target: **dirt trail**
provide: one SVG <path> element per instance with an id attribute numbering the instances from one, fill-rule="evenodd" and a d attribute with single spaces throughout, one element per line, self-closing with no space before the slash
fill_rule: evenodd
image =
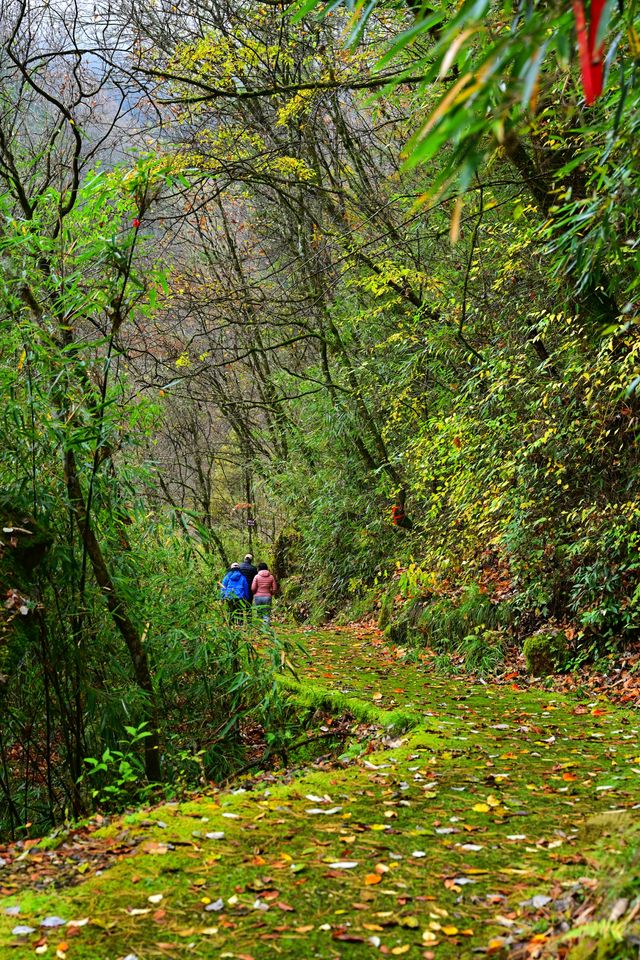
<path id="1" fill-rule="evenodd" d="M 291 694 L 307 705 L 325 703 L 341 714 L 348 710 L 371 726 L 368 742 L 353 741 L 337 764 L 311 763 L 292 780 L 290 774 L 174 804 L 165 804 L 72 834 L 55 849 L 5 850 L 0 870 L 0 956 L 19 959 L 43 955 L 72 960 L 107 960 L 162 957 L 345 958 L 381 955 L 435 958 L 469 957 L 489 946 L 515 952 L 516 945 L 537 935 L 542 953 L 548 934 L 531 934 L 531 925 L 564 900 L 568 909 L 597 885 L 597 867 L 586 859 L 599 831 L 584 826 L 596 814 L 633 808 L 640 800 L 639 716 L 627 710 L 541 691 L 527 691 L 435 677 L 424 664 L 407 663 L 369 631 L 305 632 L 306 655 L 299 660 L 299 682 Z"/>

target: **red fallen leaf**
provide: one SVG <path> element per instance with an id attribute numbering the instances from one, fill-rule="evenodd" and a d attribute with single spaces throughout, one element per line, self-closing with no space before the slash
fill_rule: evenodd
<path id="1" fill-rule="evenodd" d="M 153 916 L 153 920 L 158 923 L 162 922 L 166 916 L 166 909 L 160 908 L 154 912 Z"/>
<path id="2" fill-rule="evenodd" d="M 242 953 L 244 954 L 235 954 L 237 960 L 254 960 L 254 959 L 253 955 L 246 954 Z"/>
<path id="3" fill-rule="evenodd" d="M 608 712 L 604 709 L 599 708 L 595 708 L 592 712 L 593 717 L 594 716 L 602 716 L 606 714 Z"/>
<path id="4" fill-rule="evenodd" d="M 562 775 L 562 780 L 569 782 L 577 780 L 577 777 L 573 774 L 566 772 Z"/>
<path id="5" fill-rule="evenodd" d="M 288 904 L 282 901 L 277 901 L 275 905 L 277 907 L 281 910 L 287 912 L 295 912 L 295 908 Z"/>

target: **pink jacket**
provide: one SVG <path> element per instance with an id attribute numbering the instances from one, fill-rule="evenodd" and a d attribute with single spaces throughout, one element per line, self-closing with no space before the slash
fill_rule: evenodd
<path id="1" fill-rule="evenodd" d="M 260 570 L 254 578 L 252 584 L 251 590 L 255 597 L 273 597 L 278 591 L 278 586 L 277 582 L 271 573 L 267 570 Z"/>

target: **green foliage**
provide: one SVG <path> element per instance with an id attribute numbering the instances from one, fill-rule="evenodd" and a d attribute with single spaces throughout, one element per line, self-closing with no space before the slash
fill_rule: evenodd
<path id="1" fill-rule="evenodd" d="M 505 616 L 503 607 L 499 604 L 491 601 L 487 594 L 482 592 L 477 585 L 472 584 L 461 593 L 459 598 L 442 597 L 434 599 L 423 608 L 418 623 L 419 630 L 427 643 L 438 651 L 449 651 L 459 646 L 469 636 L 482 636 L 485 632 L 496 633 L 499 626 L 504 622 Z"/>
<path id="2" fill-rule="evenodd" d="M 572 9 L 532 3 L 506 20 L 504 11 L 488 0 L 470 0 L 462 4 L 442 2 L 435 7 L 413 5 L 414 21 L 398 31 L 378 65 L 380 69 L 396 68 L 396 79 L 422 77 L 425 91 L 437 85 L 443 87 L 410 142 L 409 165 L 441 160 L 443 168 L 431 192 L 454 183 L 463 191 L 468 188 L 474 175 L 500 145 L 509 149 L 509 136 L 534 115 L 537 105 L 553 97 L 553 91 L 570 85 L 570 115 L 577 115 L 579 99 L 571 57 L 576 46 L 576 24 Z M 606 106 L 612 117 L 621 112 L 630 89 L 634 87 L 634 60 L 637 54 L 632 37 L 638 7 L 634 2 L 622 9 L 609 2 L 598 33 L 611 44 L 606 73 L 612 89 Z M 368 25 L 376 21 L 377 1 L 364 4 L 348 0 L 323 4 L 321 0 L 298 0 L 291 9 L 297 21 L 320 7 L 320 16 L 332 15 L 342 5 L 349 14 L 348 44 L 356 44 L 362 39 Z M 620 69 L 620 88 L 616 88 L 615 69 Z M 443 164 L 441 155 L 445 146 L 449 148 Z M 628 48 L 624 41 L 625 32 L 631 37 Z"/>
<path id="3" fill-rule="evenodd" d="M 566 665 L 567 655 L 567 644 L 565 634 L 561 631 L 545 630 L 532 634 L 525 639 L 523 646 L 523 651 L 528 671 L 535 676 L 544 676 L 562 669 Z"/>
<path id="4" fill-rule="evenodd" d="M 499 671 L 504 662 L 505 646 L 505 638 L 503 633 L 498 630 L 485 629 L 476 633 L 465 636 L 456 648 L 464 655 L 466 671 L 483 677 L 492 675 Z"/>
<path id="5" fill-rule="evenodd" d="M 80 779 L 81 784 L 84 780 L 91 785 L 91 796 L 96 803 L 108 809 L 122 810 L 129 804 L 143 801 L 149 798 L 150 792 L 155 785 L 150 784 L 140 787 L 144 780 L 144 764 L 135 746 L 151 734 L 145 728 L 146 722 L 137 727 L 125 726 L 127 738 L 118 741 L 119 745 L 117 749 L 106 748 L 100 758 L 87 757 L 84 761 L 88 768 Z"/>

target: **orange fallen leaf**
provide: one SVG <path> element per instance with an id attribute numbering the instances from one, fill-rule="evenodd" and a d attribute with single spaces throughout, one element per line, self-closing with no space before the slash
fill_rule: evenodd
<path id="1" fill-rule="evenodd" d="M 372 885 L 380 883 L 383 877 L 378 873 L 371 873 L 366 875 L 364 881 L 365 885 Z"/>

